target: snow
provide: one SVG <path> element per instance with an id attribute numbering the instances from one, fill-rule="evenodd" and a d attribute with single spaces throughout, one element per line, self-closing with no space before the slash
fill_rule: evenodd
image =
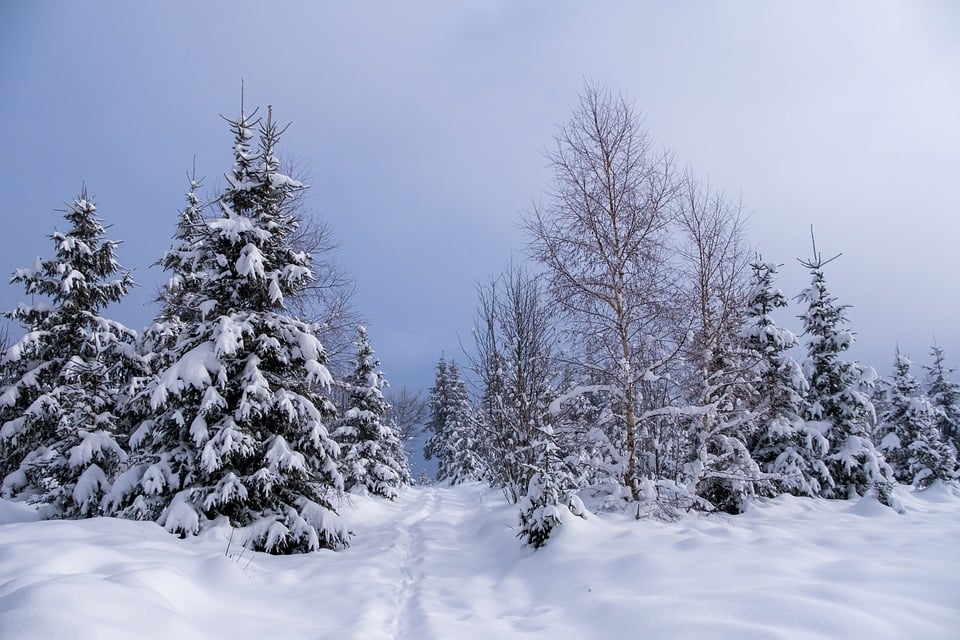
<path id="1" fill-rule="evenodd" d="M 226 214 L 225 217 L 210 220 L 206 223 L 210 229 L 220 232 L 219 235 L 233 243 L 239 243 L 244 235 L 253 232 L 255 227 L 254 222 L 251 218 L 242 215 L 238 215 L 233 212 L 228 210 L 226 203 L 221 202 Z"/>
<path id="2" fill-rule="evenodd" d="M 107 452 L 112 453 L 122 460 L 126 459 L 126 454 L 116 442 L 112 434 L 104 431 L 89 432 L 81 431 L 79 444 L 69 450 L 69 463 L 71 467 L 82 467 L 91 463 L 95 457 L 101 457 Z"/>
<path id="3" fill-rule="evenodd" d="M 261 251 L 256 245 L 249 242 L 241 251 L 235 266 L 236 271 L 239 275 L 247 277 L 251 279 L 261 279 L 265 277 L 264 262 L 264 257 Z"/>
<path id="4" fill-rule="evenodd" d="M 0 500 L 0 634 L 4 639 L 249 638 L 553 638 L 775 638 L 803 640 L 847 638 L 955 638 L 960 625 L 958 569 L 960 565 L 960 490 L 937 483 L 924 491 L 896 489 L 906 511 L 901 515 L 869 498 L 831 502 L 786 496 L 755 503 L 741 516 L 689 516 L 673 524 L 608 514 L 579 519 L 568 515 L 545 547 L 535 552 L 516 539 L 517 513 L 497 492 L 476 484 L 402 489 L 396 502 L 354 495 L 339 510 L 354 535 L 350 549 L 295 556 L 272 556 L 243 549 L 223 523 L 194 538 L 179 540 L 154 523 L 105 519 L 36 522 L 32 509 Z M 191 527 L 191 515 L 170 509 L 167 528 Z"/>
<path id="5" fill-rule="evenodd" d="M 151 408 L 156 409 L 162 406 L 166 403 L 169 393 L 180 394 L 187 387 L 202 389 L 211 384 L 211 373 L 216 373 L 220 367 L 219 362 L 214 354 L 214 345 L 204 342 L 188 352 L 176 363 L 163 372 L 157 385 L 151 395 Z"/>

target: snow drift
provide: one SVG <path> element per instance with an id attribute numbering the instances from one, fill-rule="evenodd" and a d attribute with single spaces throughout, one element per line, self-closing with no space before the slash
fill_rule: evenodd
<path id="1" fill-rule="evenodd" d="M 905 510 L 901 515 L 868 497 L 843 502 L 784 497 L 756 502 L 741 516 L 690 516 L 676 523 L 636 520 L 622 514 L 567 518 L 546 547 L 535 552 L 516 539 L 516 509 L 495 492 L 479 485 L 404 488 L 395 502 L 353 495 L 340 511 L 354 535 L 350 549 L 284 557 L 251 552 L 230 540 L 230 527 L 223 523 L 195 538 L 180 540 L 153 523 L 102 518 L 76 521 L 36 521 L 31 509 L 0 500 L 0 636 L 5 640 L 47 639 L 212 638 L 553 638 L 781 638 L 790 640 L 852 638 L 956 638 L 960 623 L 960 490 L 938 483 L 923 492 L 896 489 Z"/>

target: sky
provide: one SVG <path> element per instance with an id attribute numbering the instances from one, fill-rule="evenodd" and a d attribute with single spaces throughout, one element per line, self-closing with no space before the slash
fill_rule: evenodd
<path id="1" fill-rule="evenodd" d="M 782 263 L 780 287 L 793 297 L 810 279 L 796 259 L 810 256 L 810 224 L 823 255 L 844 254 L 826 268 L 829 288 L 849 310 L 858 341 L 851 354 L 888 373 L 895 345 L 923 363 L 934 339 L 946 350 L 948 364 L 960 366 L 960 302 L 956 263 L 960 233 L 957 186 L 960 155 L 960 4 L 952 2 L 565 2 L 185 2 L 0 2 L 0 217 L 0 273 L 8 274 L 54 252 L 48 234 L 65 226 L 59 210 L 86 184 L 139 287 L 109 315 L 136 329 L 144 328 L 157 310 L 150 301 L 165 274 L 151 265 L 168 248 L 193 162 L 208 188 L 219 186 L 232 163 L 231 136 L 222 117 L 239 113 L 241 80 L 247 107 L 273 105 L 275 118 L 292 123 L 281 141 L 281 154 L 302 169 L 308 211 L 332 224 L 341 246 L 337 259 L 357 283 L 356 305 L 366 320 L 371 340 L 394 387 L 427 388 L 440 353 L 463 361 L 476 306 L 475 287 L 524 251 L 519 216 L 542 197 L 551 179 L 544 153 L 586 82 L 599 83 L 633 100 L 651 137 L 714 187 L 743 202 L 751 239 L 767 260 Z M 0 309 L 11 309 L 24 299 L 22 288 L 0 284 Z"/>

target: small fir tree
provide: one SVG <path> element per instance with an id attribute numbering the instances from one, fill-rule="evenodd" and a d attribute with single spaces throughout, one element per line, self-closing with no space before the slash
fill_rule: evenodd
<path id="1" fill-rule="evenodd" d="M 756 392 L 750 379 L 744 374 L 748 371 L 744 361 L 745 352 L 736 339 L 732 337 L 713 348 L 706 368 L 699 396 L 690 407 L 689 424 L 694 443 L 692 460 L 686 465 L 697 495 L 715 508 L 730 513 L 741 513 L 745 508 L 745 503 L 763 484 L 759 467 L 746 444 L 752 438 L 756 420 L 750 407 L 755 403 Z"/>
<path id="2" fill-rule="evenodd" d="M 754 355 L 752 371 L 759 404 L 754 409 L 757 430 L 751 444 L 752 455 L 770 479 L 764 492 L 770 495 L 789 493 L 800 496 L 817 496 L 829 482 L 829 473 L 823 461 L 828 449 L 828 442 L 818 430 L 807 424 L 803 417 L 808 386 L 799 365 L 787 352 L 797 344 L 797 337 L 790 331 L 779 327 L 773 317 L 776 310 L 788 307 L 787 298 L 773 284 L 778 265 L 757 260 L 752 265 L 754 289 L 749 300 L 742 334 Z"/>
<path id="3" fill-rule="evenodd" d="M 562 524 L 564 509 L 569 511 L 581 517 L 585 512 L 585 508 L 579 498 L 575 493 L 576 485 L 572 475 L 565 466 L 554 438 L 553 430 L 549 424 L 544 424 L 538 428 L 531 444 L 532 460 L 527 486 L 518 501 L 520 530 L 518 536 L 536 549 L 544 546 L 553 533 L 555 528 Z"/>
<path id="4" fill-rule="evenodd" d="M 23 304 L 6 316 L 19 322 L 26 334 L 6 352 L 2 363 L 8 383 L 0 392 L 0 441 L 3 451 L 0 472 L 5 497 L 23 497 L 43 506 L 43 514 L 60 519 L 101 515 L 103 499 L 126 456 L 116 439 L 117 419 L 115 414 L 118 392 L 138 360 L 134 346 L 136 333 L 99 314 L 106 306 L 122 299 L 134 282 L 116 261 L 117 242 L 104 239 L 105 229 L 96 214 L 96 207 L 85 190 L 64 210 L 69 230 L 52 234 L 56 255 L 52 259 L 37 259 L 33 267 L 16 270 L 11 281 L 23 284 L 29 297 L 43 297 L 49 301 Z"/>
<path id="5" fill-rule="evenodd" d="M 156 264 L 171 274 L 157 299 L 161 304 L 161 311 L 158 320 L 175 324 L 187 324 L 196 322 L 201 318 L 197 305 L 202 284 L 206 271 L 202 268 L 203 246 L 205 239 L 208 234 L 203 213 L 204 205 L 197 193 L 201 185 L 194 171 L 189 180 L 189 189 L 186 195 L 187 204 L 179 213 L 174 239 L 175 243 Z"/>
<path id="6" fill-rule="evenodd" d="M 132 379 L 122 399 L 121 408 L 126 426 L 130 461 L 107 499 L 107 506 L 112 513 L 125 517 L 156 520 L 168 504 L 169 495 L 155 486 L 177 487 L 191 482 L 189 470 L 193 449 L 186 441 L 170 449 L 171 439 L 160 445 L 143 447 L 137 438 L 130 447 L 131 434 L 144 424 L 152 424 L 154 413 L 146 390 L 156 383 L 156 376 L 176 364 L 183 352 L 177 344 L 181 337 L 189 340 L 189 332 L 204 319 L 199 308 L 203 281 L 210 273 L 203 263 L 205 246 L 211 239 L 203 213 L 204 205 L 197 194 L 200 184 L 193 172 L 190 178 L 185 207 L 179 211 L 173 245 L 153 266 L 160 266 L 170 274 L 156 299 L 161 305 L 160 312 L 141 337 L 138 345 L 145 367 L 143 374 Z M 162 465 L 156 465 L 158 455 L 164 460 Z M 161 455 L 157 451 L 165 446 Z"/>
<path id="7" fill-rule="evenodd" d="M 808 307 L 801 317 L 807 342 L 807 359 L 803 367 L 809 383 L 807 419 L 818 423 L 818 427 L 830 445 L 825 460 L 830 482 L 821 488 L 822 495 L 832 498 L 844 498 L 874 490 L 882 503 L 892 505 L 893 472 L 870 440 L 871 422 L 874 418 L 874 410 L 869 398 L 861 389 L 875 377 L 871 369 L 856 362 L 844 360 L 840 355 L 853 344 L 854 335 L 843 327 L 848 323 L 846 307 L 837 304 L 837 299 L 827 290 L 823 267 L 834 259 L 824 260 L 814 246 L 814 259 L 800 263 L 811 271 L 812 283 L 797 299 Z"/>
<path id="8" fill-rule="evenodd" d="M 577 487 L 608 493 L 618 493 L 622 483 L 622 443 L 612 435 L 616 432 L 617 414 L 614 408 L 618 399 L 609 385 L 604 385 L 600 374 L 590 370 L 574 370 L 568 365 L 563 371 L 557 390 L 558 394 L 549 407 L 551 423 L 554 431 L 554 440 L 559 448 L 566 467 L 572 471 Z"/>
<path id="9" fill-rule="evenodd" d="M 895 356 L 893 377 L 885 384 L 885 404 L 887 408 L 880 417 L 877 432 L 879 447 L 892 467 L 898 481 L 924 488 L 935 480 L 947 480 L 955 478 L 956 460 L 954 452 L 941 438 L 936 422 L 937 412 L 920 389 L 920 385 L 911 373 L 912 362 L 897 348 Z"/>
<path id="10" fill-rule="evenodd" d="M 358 329 L 356 357 L 354 361 L 354 370 L 342 385 L 347 395 L 347 405 L 339 426 L 334 433 L 334 438 L 341 447 L 342 457 L 341 466 L 346 490 L 361 488 L 392 500 L 396 498 L 399 486 L 411 484 L 410 472 L 403 446 L 394 424 L 385 417 L 390 408 L 381 391 L 388 384 L 383 374 L 378 368 L 380 364 L 373 356 L 373 351 L 367 336 L 366 328 L 361 325 Z"/>
<path id="11" fill-rule="evenodd" d="M 935 418 L 941 438 L 952 448 L 956 458 L 960 459 L 960 385 L 947 377 L 954 373 L 954 369 L 945 367 L 944 362 L 944 350 L 937 346 L 933 346 L 931 350 L 933 361 L 931 365 L 924 366 L 927 372 L 926 379 L 927 395 L 936 413 Z"/>

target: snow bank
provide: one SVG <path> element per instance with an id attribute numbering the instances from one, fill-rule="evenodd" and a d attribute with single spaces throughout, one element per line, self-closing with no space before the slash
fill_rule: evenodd
<path id="1" fill-rule="evenodd" d="M 960 625 L 960 490 L 938 484 L 923 492 L 897 489 L 906 512 L 899 514 L 868 499 L 829 502 L 787 497 L 756 503 L 742 516 L 691 516 L 677 523 L 638 521 L 623 515 L 567 519 L 545 548 L 534 553 L 516 540 L 516 510 L 497 493 L 477 485 L 404 489 L 395 503 L 354 495 L 341 511 L 355 538 L 348 550 L 278 558 L 229 546 L 229 527 L 219 526 L 197 538 L 179 540 L 154 524 L 104 519 L 35 522 L 29 509 L 0 500 L 0 635 L 4 640 L 76 638 L 424 638 L 719 638 L 724 639 L 955 638 Z"/>

